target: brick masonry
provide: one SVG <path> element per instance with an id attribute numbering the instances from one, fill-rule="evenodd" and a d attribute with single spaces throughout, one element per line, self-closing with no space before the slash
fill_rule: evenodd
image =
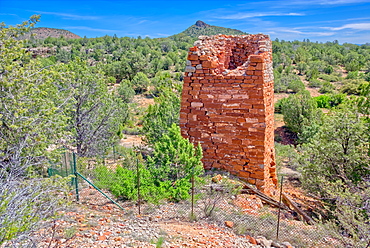
<path id="1" fill-rule="evenodd" d="M 205 169 L 216 168 L 226 170 L 244 180 L 255 185 L 261 190 L 268 194 L 273 192 L 277 183 L 274 149 L 274 122 L 272 53 L 272 43 L 267 35 L 259 34 L 255 35 L 229 36 L 223 35 L 209 36 L 201 36 L 189 50 L 182 94 L 180 117 L 180 123 L 182 135 L 194 143 L 200 143 L 203 148 L 203 162 Z"/>

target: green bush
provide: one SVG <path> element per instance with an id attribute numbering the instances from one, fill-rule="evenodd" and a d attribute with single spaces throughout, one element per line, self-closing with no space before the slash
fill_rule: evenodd
<path id="1" fill-rule="evenodd" d="M 320 88 L 322 86 L 322 82 L 320 80 L 316 79 L 311 79 L 309 82 L 308 86 L 311 88 Z"/>
<path id="2" fill-rule="evenodd" d="M 126 200 L 137 200 L 138 196 L 138 186 L 140 190 L 141 199 L 153 203 L 157 203 L 164 199 L 172 201 L 178 201 L 188 199 L 190 195 L 191 183 L 191 177 L 197 178 L 203 171 L 203 167 L 201 162 L 202 154 L 201 146 L 196 147 L 181 136 L 179 127 L 173 123 L 167 134 L 165 134 L 160 140 L 154 144 L 154 151 L 152 155 L 148 157 L 148 164 L 138 163 L 138 158 L 134 159 L 132 154 L 128 156 L 128 160 L 132 163 L 129 165 L 118 166 L 115 170 L 111 170 L 104 166 L 100 166 L 95 169 L 96 183 L 98 187 L 109 189 L 116 197 L 120 197 Z"/>
<path id="3" fill-rule="evenodd" d="M 339 81 L 339 78 L 338 77 L 334 75 L 320 74 L 319 77 L 320 79 L 331 82 L 335 82 Z"/>
<path id="4" fill-rule="evenodd" d="M 301 80 L 292 80 L 288 85 L 288 89 L 292 90 L 293 93 L 296 93 L 300 91 L 305 89 L 305 86 Z"/>
<path id="5" fill-rule="evenodd" d="M 351 80 L 346 80 L 344 81 L 344 85 L 340 88 L 340 92 L 350 95 L 359 95 L 361 92 L 361 88 L 368 83 L 364 81 L 359 79 L 353 79 Z"/>
<path id="6" fill-rule="evenodd" d="M 298 133 L 302 133 L 303 127 L 308 125 L 313 122 L 317 121 L 317 118 L 321 118 L 318 110 L 316 101 L 311 97 L 309 91 L 301 91 L 300 93 L 293 95 L 289 96 L 289 97 L 282 101 L 281 106 L 282 113 L 284 116 L 284 121 L 287 127 L 293 132 Z"/>
<path id="7" fill-rule="evenodd" d="M 338 231 L 338 237 L 344 245 L 343 247 L 367 247 L 370 238 L 369 225 L 370 208 L 368 203 L 370 184 L 368 180 L 370 174 L 369 159 L 369 128 L 368 123 L 365 123 L 361 114 L 356 113 L 356 109 L 348 109 L 342 108 L 329 113 L 324 120 L 324 123 L 314 137 L 307 143 L 299 147 L 299 156 L 300 170 L 302 173 L 301 183 L 312 193 L 323 199 L 330 214 L 328 217 L 332 219 L 332 224 Z"/>
<path id="8" fill-rule="evenodd" d="M 129 80 L 122 80 L 118 88 L 118 93 L 122 99 L 124 101 L 122 102 L 128 103 L 132 102 L 132 100 L 135 95 L 135 91 L 132 86 Z"/>
<path id="9" fill-rule="evenodd" d="M 162 91 L 159 96 L 155 98 L 155 104 L 148 107 L 147 112 L 143 119 L 142 129 L 144 133 L 145 137 L 145 141 L 150 145 L 152 145 L 156 142 L 165 134 L 166 134 L 173 123 L 179 124 L 179 113 L 181 100 L 180 99 L 181 89 L 181 85 L 174 83 L 170 87 L 166 87 L 162 88 Z"/>
<path id="10" fill-rule="evenodd" d="M 318 108 L 329 108 L 331 107 L 329 101 L 330 103 L 330 99 L 331 99 L 329 95 L 321 95 L 317 97 L 314 97 L 314 98 L 317 103 Z"/>
<path id="11" fill-rule="evenodd" d="M 337 106 L 345 102 L 346 100 L 346 95 L 344 94 L 329 94 L 331 95 L 326 94 L 325 95 L 321 95 L 313 98 L 317 102 L 318 108 L 332 108 Z"/>
<path id="12" fill-rule="evenodd" d="M 357 71 L 349 71 L 347 76 L 346 79 L 358 79 L 359 77 L 359 72 Z"/>
<path id="13" fill-rule="evenodd" d="M 370 72 L 366 72 L 368 73 L 364 73 L 363 76 L 364 80 L 368 82 L 370 82 Z"/>
<path id="14" fill-rule="evenodd" d="M 331 74 L 334 70 L 332 66 L 331 65 L 327 65 L 324 69 L 324 72 L 327 74 Z"/>
<path id="15" fill-rule="evenodd" d="M 147 76 L 147 75 L 141 72 L 138 72 L 133 78 L 131 81 L 131 83 L 136 93 L 139 94 L 144 92 L 147 91 L 150 83 L 150 81 Z"/>
<path id="16" fill-rule="evenodd" d="M 301 90 L 305 87 L 298 76 L 294 74 L 279 73 L 276 69 L 274 72 L 275 81 L 274 84 L 274 92 L 277 93 L 288 92 L 289 88 L 290 89 L 295 93 Z"/>
<path id="17" fill-rule="evenodd" d="M 275 104 L 275 113 L 283 113 L 281 112 L 282 110 L 282 106 L 284 103 L 284 101 L 287 101 L 287 98 L 281 98 L 283 99 L 279 99 Z"/>
<path id="18" fill-rule="evenodd" d="M 164 181 L 167 180 L 175 181 L 182 178 L 190 178 L 191 175 L 200 175 L 203 171 L 203 167 L 201 162 L 202 154 L 202 150 L 199 144 L 196 147 L 186 139 L 181 136 L 180 129 L 176 124 L 172 124 L 172 126 L 168 129 L 168 133 L 163 135 L 154 145 L 154 150 L 152 155 L 148 157 L 148 166 L 157 179 Z"/>
<path id="19" fill-rule="evenodd" d="M 328 93 L 333 93 L 333 92 L 335 88 L 335 86 L 329 82 L 324 82 L 322 86 L 319 90 L 319 92 L 323 94 Z"/>
<path id="20" fill-rule="evenodd" d="M 331 94 L 330 105 L 331 107 L 335 107 L 341 104 L 346 102 L 347 100 L 347 98 L 345 94 L 333 94 L 332 96 Z"/>

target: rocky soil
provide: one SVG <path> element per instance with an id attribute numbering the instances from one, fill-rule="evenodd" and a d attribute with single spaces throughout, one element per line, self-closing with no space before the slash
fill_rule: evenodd
<path id="1" fill-rule="evenodd" d="M 175 216 L 174 211 L 178 211 L 174 206 L 175 204 L 165 204 L 155 211 L 147 210 L 141 210 L 146 213 L 138 215 L 138 206 L 128 203 L 121 205 L 125 210 L 123 211 L 110 202 L 95 190 L 90 188 L 85 188 L 81 193 L 81 202 L 73 204 L 71 210 L 59 212 L 60 217 L 51 224 L 48 228 L 40 230 L 34 235 L 39 237 L 38 247 L 147 247 L 242 247 L 251 248 L 274 247 L 292 247 L 289 243 L 285 242 L 279 243 L 268 240 L 261 236 L 252 237 L 247 235 L 237 235 L 232 231 L 233 221 L 225 222 L 222 226 L 202 221 L 191 222 L 179 217 L 173 218 Z"/>

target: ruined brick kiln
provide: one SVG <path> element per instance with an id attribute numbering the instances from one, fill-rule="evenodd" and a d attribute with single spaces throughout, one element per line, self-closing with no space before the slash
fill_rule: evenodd
<path id="1" fill-rule="evenodd" d="M 216 168 L 226 170 L 244 180 L 255 185 L 261 190 L 269 194 L 275 187 L 277 183 L 274 149 L 274 115 L 272 53 L 271 41 L 267 35 L 260 34 L 256 35 L 227 36 L 223 35 L 209 36 L 201 36 L 189 50 L 183 89 L 180 116 L 180 123 L 182 135 L 194 143 L 200 143 L 203 148 L 203 162 L 205 169 Z"/>

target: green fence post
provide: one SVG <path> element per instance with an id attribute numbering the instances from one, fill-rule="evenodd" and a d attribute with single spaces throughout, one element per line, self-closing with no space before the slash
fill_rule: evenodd
<path id="1" fill-rule="evenodd" d="M 117 203 L 117 202 L 112 199 L 107 195 L 103 192 L 96 186 L 86 178 L 82 175 L 79 173 L 77 172 L 75 173 L 90 185 L 93 187 L 99 192 L 113 203 L 118 206 L 121 210 L 126 210 L 121 206 Z"/>
<path id="2" fill-rule="evenodd" d="M 78 182 L 78 176 L 76 162 L 76 156 L 74 152 L 73 154 L 73 173 L 75 176 L 74 180 L 75 184 L 76 198 L 77 201 L 79 201 L 79 197 Z"/>

